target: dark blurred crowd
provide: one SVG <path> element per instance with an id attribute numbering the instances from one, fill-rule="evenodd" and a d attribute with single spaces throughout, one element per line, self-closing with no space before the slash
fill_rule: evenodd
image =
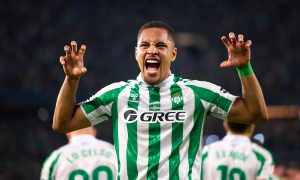
<path id="1" fill-rule="evenodd" d="M 10 0 L 0 2 L 0 84 L 0 102 L 2 115 L 8 108 L 13 109 L 10 115 L 0 117 L 0 148 L 0 180 L 3 175 L 14 171 L 24 173 L 24 166 L 32 168 L 36 177 L 45 155 L 62 144 L 61 135 L 51 131 L 51 117 L 47 121 L 41 121 L 34 115 L 30 115 L 25 111 L 18 111 L 24 107 L 35 110 L 39 106 L 47 108 L 51 116 L 57 95 L 64 76 L 62 69 L 59 63 L 59 56 L 64 55 L 63 47 L 72 40 L 76 40 L 80 44 L 86 44 L 88 49 L 85 58 L 85 64 L 88 70 L 87 74 L 83 76 L 78 91 L 78 101 L 83 101 L 101 88 L 113 82 L 135 78 L 139 71 L 134 56 L 134 50 L 138 28 L 144 23 L 151 20 L 162 20 L 171 25 L 177 32 L 178 57 L 173 66 L 172 72 L 187 78 L 204 80 L 219 84 L 234 94 L 241 95 L 240 82 L 234 69 L 220 69 L 218 64 L 226 58 L 226 50 L 220 40 L 221 35 L 226 35 L 231 31 L 244 34 L 245 38 L 253 40 L 252 51 L 252 65 L 263 89 L 267 104 L 300 104 L 300 85 L 299 81 L 300 73 L 300 36 L 298 32 L 300 25 L 299 1 L 293 0 L 255 1 L 223 1 L 213 0 L 195 1 L 189 0 L 183 1 L 179 0 L 155 1 L 143 0 L 135 1 L 98 0 L 85 1 L 75 0 L 71 2 L 67 1 L 37 1 L 33 0 L 25 1 Z M 285 166 L 295 158 L 299 164 L 300 143 L 297 139 L 300 126 L 296 121 L 280 121 L 273 124 L 268 123 L 272 128 L 263 127 L 262 132 L 268 137 L 265 146 L 275 153 L 275 158 Z"/>

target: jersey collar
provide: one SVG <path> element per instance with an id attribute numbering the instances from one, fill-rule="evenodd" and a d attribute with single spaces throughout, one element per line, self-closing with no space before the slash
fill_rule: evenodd
<path id="1" fill-rule="evenodd" d="M 143 87 L 157 87 L 161 88 L 164 87 L 168 87 L 174 83 L 174 74 L 171 73 L 165 80 L 160 83 L 156 85 L 150 85 L 145 82 L 142 77 L 141 73 L 140 73 L 137 78 L 137 80 L 140 86 L 141 85 Z"/>
<path id="2" fill-rule="evenodd" d="M 224 141 L 237 142 L 242 142 L 249 143 L 251 142 L 249 138 L 249 137 L 243 135 L 239 135 L 227 134 L 223 139 Z"/>
<path id="3" fill-rule="evenodd" d="M 95 138 L 95 137 L 91 135 L 84 135 L 83 134 L 75 136 L 70 139 L 70 143 L 78 143 L 94 140 Z"/>

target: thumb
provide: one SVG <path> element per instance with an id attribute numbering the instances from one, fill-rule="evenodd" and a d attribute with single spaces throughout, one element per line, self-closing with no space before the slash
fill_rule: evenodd
<path id="1" fill-rule="evenodd" d="M 83 74 L 87 72 L 87 68 L 83 67 L 81 70 L 81 74 Z"/>
<path id="2" fill-rule="evenodd" d="M 221 68 L 224 68 L 232 66 L 232 63 L 230 61 L 226 60 L 227 61 L 223 61 L 220 65 Z"/>

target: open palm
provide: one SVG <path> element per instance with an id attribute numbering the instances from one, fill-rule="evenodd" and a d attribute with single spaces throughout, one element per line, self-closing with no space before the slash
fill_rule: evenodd
<path id="1" fill-rule="evenodd" d="M 225 67 L 241 67 L 245 66 L 250 62 L 251 54 L 250 47 L 252 43 L 251 40 L 246 40 L 248 41 L 244 42 L 244 36 L 241 34 L 238 35 L 238 39 L 236 39 L 235 34 L 231 32 L 229 34 L 230 42 L 224 35 L 221 39 L 225 46 L 226 46 L 228 53 L 228 59 L 222 62 L 220 65 L 222 68 Z"/>
<path id="2" fill-rule="evenodd" d="M 84 67 L 83 58 L 84 54 L 86 50 L 86 46 L 84 45 L 82 45 L 80 49 L 77 52 L 77 43 L 74 41 L 71 42 L 71 47 L 66 45 L 64 48 L 64 50 L 66 53 L 66 55 L 60 57 L 60 62 L 63 66 L 64 71 L 67 76 L 72 79 L 79 79 L 81 75 L 82 75 L 88 70 Z"/>

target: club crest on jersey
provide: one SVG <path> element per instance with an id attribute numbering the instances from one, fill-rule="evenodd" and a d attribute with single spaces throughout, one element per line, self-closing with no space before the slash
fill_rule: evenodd
<path id="1" fill-rule="evenodd" d="M 131 94 L 132 101 L 133 99 L 135 101 L 137 99 L 138 95 L 139 94 Z"/>
<path id="2" fill-rule="evenodd" d="M 133 102 L 137 102 L 139 98 L 139 95 L 135 93 L 133 94 L 131 94 L 129 100 L 129 101 Z"/>
<path id="3" fill-rule="evenodd" d="M 173 97 L 171 97 L 172 102 L 177 103 L 175 104 L 179 104 L 183 99 L 183 97 L 176 93 L 176 95 L 175 93 Z"/>
<path id="4" fill-rule="evenodd" d="M 155 122 L 164 123 L 181 122 L 181 123 L 185 121 L 187 112 L 184 110 L 180 110 L 160 111 L 145 111 L 139 112 L 136 110 L 131 108 L 124 111 L 123 116 L 124 121 L 128 123 L 132 123 L 137 121 L 145 123 L 157 123 Z"/>

